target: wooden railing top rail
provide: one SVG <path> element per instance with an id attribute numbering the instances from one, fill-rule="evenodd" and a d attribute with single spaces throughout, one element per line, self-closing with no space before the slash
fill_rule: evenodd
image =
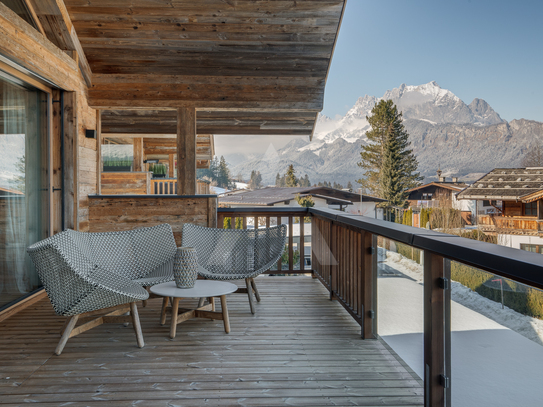
<path id="1" fill-rule="evenodd" d="M 299 207 L 300 208 L 292 207 L 244 207 L 240 208 L 218 208 L 218 213 L 227 216 L 234 216 L 238 214 L 241 216 L 252 216 L 256 215 L 261 216 L 287 216 L 291 215 L 298 216 L 308 216 L 309 208 Z"/>
<path id="2" fill-rule="evenodd" d="M 514 280 L 543 290 L 543 255 L 498 245 L 469 239 L 457 236 L 366 217 L 344 214 L 334 210 L 309 208 L 309 214 L 356 228 L 438 254 L 446 258 L 476 267 L 500 276 Z"/>

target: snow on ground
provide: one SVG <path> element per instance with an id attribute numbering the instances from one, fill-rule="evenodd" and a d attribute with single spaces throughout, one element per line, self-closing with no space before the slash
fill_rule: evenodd
<path id="1" fill-rule="evenodd" d="M 452 330 L 452 398 L 453 406 L 469 407 L 492 406 L 541 406 L 543 395 L 540 383 L 543 373 L 542 321 L 527 317 L 507 308 L 502 310 L 501 305 L 485 298 L 454 281 L 452 288 L 451 320 Z M 423 299 L 422 266 L 396 253 L 379 249 L 380 264 L 393 274 L 379 278 L 378 285 L 378 331 L 381 336 L 419 376 L 423 378 Z"/>

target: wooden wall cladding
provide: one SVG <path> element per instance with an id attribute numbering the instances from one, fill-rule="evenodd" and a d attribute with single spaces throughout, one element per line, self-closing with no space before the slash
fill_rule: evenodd
<path id="1" fill-rule="evenodd" d="M 151 176 L 151 172 L 106 172 L 101 174 L 102 190 L 102 194 L 106 195 L 125 194 L 125 195 L 132 194 L 150 194 Z"/>
<path id="2" fill-rule="evenodd" d="M 523 214 L 522 207 L 522 203 L 520 202 L 512 202 L 504 201 L 504 211 L 503 215 L 506 216 L 522 216 Z"/>
<path id="3" fill-rule="evenodd" d="M 89 200 L 89 231 L 94 232 L 129 230 L 141 227 L 153 226 L 164 223 L 170 224 L 173 230 L 176 241 L 180 247 L 183 224 L 188 223 L 209 227 L 217 227 L 217 197 L 213 196 L 164 197 L 148 196 L 143 197 L 101 196 L 91 196 Z"/>

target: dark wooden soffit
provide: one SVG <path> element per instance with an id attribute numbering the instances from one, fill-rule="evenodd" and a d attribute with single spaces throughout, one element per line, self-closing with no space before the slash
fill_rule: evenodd
<path id="1" fill-rule="evenodd" d="M 93 73 L 93 86 L 89 89 L 90 107 L 106 109 L 143 108 L 172 108 L 190 105 L 205 109 L 284 110 L 316 113 L 322 109 L 326 78 L 346 0 L 198 0 L 157 1 L 153 0 L 132 0 L 123 8 L 117 0 L 65 0 L 68 11 Z"/>
<path id="2" fill-rule="evenodd" d="M 317 114 L 313 112 L 286 112 L 216 111 L 201 110 L 197 112 L 197 132 L 208 134 L 286 135 L 311 135 Z M 110 134 L 162 134 L 175 136 L 177 123 L 176 111 L 116 110 L 118 111 L 105 110 L 102 114 L 102 132 Z"/>

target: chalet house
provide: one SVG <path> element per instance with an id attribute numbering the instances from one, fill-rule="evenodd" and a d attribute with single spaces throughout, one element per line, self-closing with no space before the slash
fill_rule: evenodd
<path id="1" fill-rule="evenodd" d="M 455 352 L 451 352 L 450 271 L 444 261 L 455 261 L 543 289 L 543 259 L 540 255 L 329 209 L 293 207 L 291 195 L 276 204 L 220 209 L 217 196 L 198 189 L 196 170 L 210 164 L 214 135 L 275 135 L 312 137 L 323 102 L 328 75 L 347 0 L 0 0 L 0 401 L 8 406 L 31 402 L 41 405 L 292 405 L 401 405 L 443 407 L 451 405 L 451 389 L 461 381 L 451 378 Z M 247 311 L 247 295 L 229 294 L 231 332 L 228 336 L 213 321 L 215 302 L 206 295 L 203 308 L 198 300 L 183 299 L 181 308 L 169 308 L 171 329 L 184 322 L 175 339 L 161 323 L 167 317 L 168 297 L 130 303 L 131 327 L 124 326 L 125 312 L 81 313 L 71 319 L 55 313 L 26 249 L 35 243 L 69 228 L 83 232 L 129 231 L 140 227 L 170 224 L 177 247 L 181 246 L 184 223 L 220 229 L 226 217 L 263 219 L 267 226 L 279 217 L 311 219 L 311 266 L 294 269 L 293 227 L 286 238 L 288 257 L 268 274 L 309 274 L 313 276 L 262 277 L 258 318 Z M 425 302 L 411 313 L 423 322 L 423 335 L 398 335 L 399 342 L 417 336 L 423 343 L 412 347 L 424 350 L 424 367 L 416 374 L 379 336 L 381 294 L 377 295 L 378 244 L 385 237 L 424 251 L 423 286 L 416 285 Z M 69 275 L 73 265 L 63 259 L 63 267 L 51 267 L 51 283 L 73 307 L 100 301 L 98 276 L 121 277 L 88 261 L 85 273 Z M 133 151 L 129 171 L 104 171 L 103 145 L 129 145 Z M 339 191 L 333 196 L 314 190 L 325 201 L 364 213 L 366 202 Z M 132 245 L 127 243 L 126 250 L 113 257 L 121 269 L 128 263 L 139 267 Z M 148 167 L 150 160 L 167 164 L 169 180 L 154 181 Z M 537 226 L 541 207 L 525 196 L 521 213 L 531 214 Z M 517 367 L 507 375 L 508 393 L 522 392 L 527 386 L 516 384 Z M 68 290 L 75 278 L 87 283 L 90 291 Z M 254 238 L 243 253 L 263 257 Z M 100 251 L 81 242 L 80 258 Z M 227 322 L 226 295 L 216 305 Z M 67 343 L 61 356 L 52 354 L 59 339 Z M 135 291 L 143 292 L 142 284 L 129 281 Z M 398 297 L 398 310 L 412 312 L 402 302 Z M 305 240 L 305 222 L 301 222 L 299 236 Z M 122 281 L 108 288 L 119 293 Z M 538 175 L 515 174 L 533 181 Z M 136 342 L 134 330 L 146 339 Z"/>
<path id="2" fill-rule="evenodd" d="M 351 214 L 366 216 L 378 219 L 383 219 L 383 210 L 375 205 L 381 202 L 386 202 L 386 200 L 379 198 L 350 192 L 327 187 L 269 187 L 261 189 L 225 195 L 219 199 L 219 204 L 233 208 L 251 206 L 299 207 L 295 196 L 305 197 L 310 195 L 315 203 L 315 208 L 323 208 L 336 209 Z"/>
<path id="3" fill-rule="evenodd" d="M 484 231 L 497 234 L 499 244 L 515 248 L 534 252 L 543 253 L 543 168 L 496 168 L 457 195 L 459 200 L 475 200 L 491 204 L 494 210 L 490 213 L 478 214 L 478 225 Z"/>

